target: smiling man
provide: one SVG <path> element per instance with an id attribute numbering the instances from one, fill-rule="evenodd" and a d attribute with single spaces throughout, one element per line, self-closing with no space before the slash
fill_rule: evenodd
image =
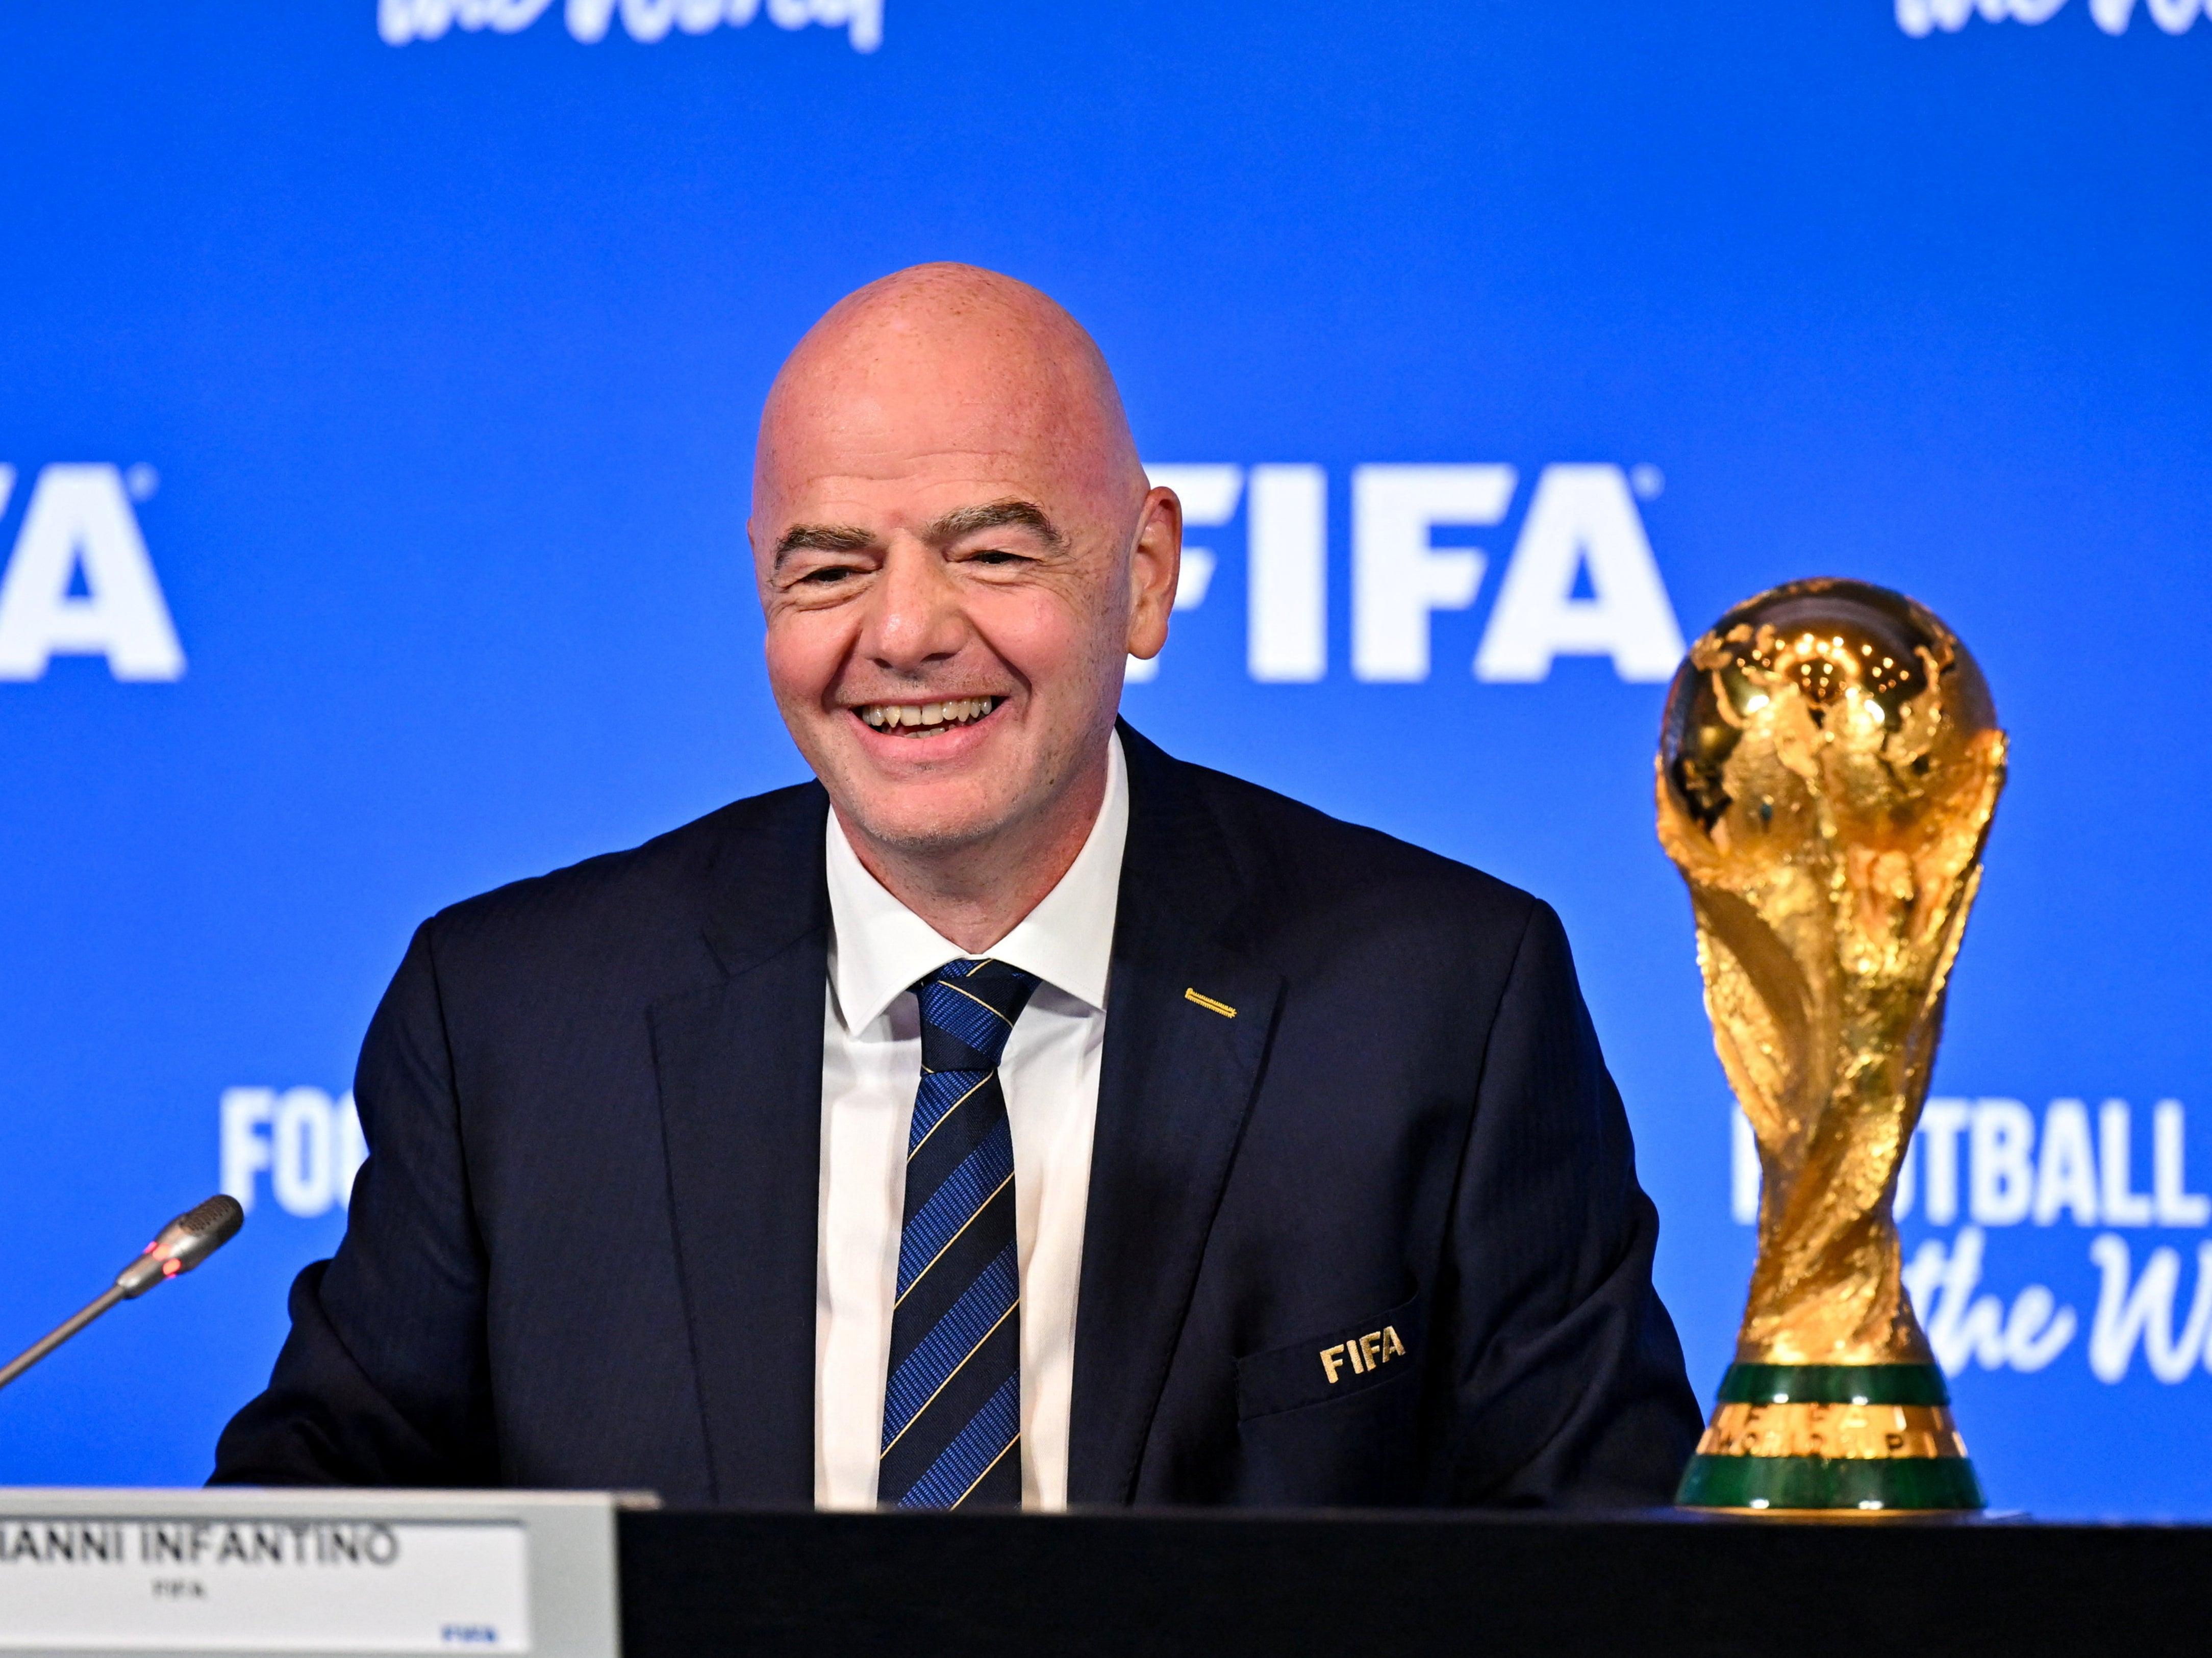
<path id="1" fill-rule="evenodd" d="M 1165 755 L 1116 720 L 1125 661 L 1162 647 L 1176 582 L 1182 517 L 1173 492 L 1147 485 L 1107 364 L 1079 325 L 1035 289 L 967 266 L 902 271 L 845 299 L 799 343 L 770 392 L 760 430 L 750 527 L 776 704 L 817 781 L 738 803 L 650 844 L 454 906 L 420 928 L 365 1042 L 356 1091 L 370 1147 L 337 1256 L 301 1274 L 272 1385 L 224 1433 L 217 1481 L 653 1487 L 672 1501 L 933 1507 L 1148 1503 L 1630 1505 L 1666 1501 L 1698 1428 L 1672 1327 L 1650 1283 L 1656 1225 L 1556 918 L 1541 902 L 1472 870 Z"/>

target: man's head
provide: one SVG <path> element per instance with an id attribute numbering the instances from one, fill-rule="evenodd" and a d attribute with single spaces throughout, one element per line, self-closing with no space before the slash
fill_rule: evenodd
<path id="1" fill-rule="evenodd" d="M 1051 299 L 1017 281 L 971 267 L 939 264 L 902 271 L 864 288 L 836 305 L 793 350 L 770 391 L 761 426 L 749 529 L 764 612 L 769 681 L 787 724 L 861 848 L 920 859 L 1065 835 L 1059 818 L 1094 809 L 1127 653 L 1148 658 L 1164 643 L 1180 554 L 1180 509 L 1171 492 L 1148 489 L 1109 370 L 1088 334 Z"/>

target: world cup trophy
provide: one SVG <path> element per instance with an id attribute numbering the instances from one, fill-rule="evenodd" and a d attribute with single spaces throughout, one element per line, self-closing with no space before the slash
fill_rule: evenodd
<path id="1" fill-rule="evenodd" d="M 1929 1086 L 1951 970 L 1979 879 L 1981 854 L 2005 772 L 2007 743 L 1977 664 L 1942 621 L 1905 596 L 1855 581 L 1815 578 L 1771 589 L 1731 610 L 1692 647 L 1669 690 L 1657 763 L 1658 835 L 1691 889 L 1706 1005 L 1720 1060 L 1756 1137 L 1762 1174 L 1757 1259 L 1735 1358 L 1676 1501 L 1702 1509 L 1886 1513 L 1981 1509 L 1984 1496 L 1952 1417 L 1944 1378 L 1905 1292 L 1893 1201 L 1899 1169 Z"/>

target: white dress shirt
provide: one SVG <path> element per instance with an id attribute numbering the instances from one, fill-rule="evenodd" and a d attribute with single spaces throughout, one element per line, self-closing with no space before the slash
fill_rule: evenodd
<path id="1" fill-rule="evenodd" d="M 827 828 L 827 878 L 833 925 L 824 1021 L 817 1269 L 815 1499 L 821 1508 L 869 1507 L 874 1503 L 902 1218 L 905 1157 L 921 1068 L 919 1011 L 909 987 L 950 961 L 968 957 L 895 898 L 861 865 L 832 812 Z M 1065 1509 L 1076 1311 L 1106 1012 L 1109 965 L 1129 808 L 1124 756 L 1115 734 L 1103 807 L 1077 859 L 1051 892 L 987 954 L 1042 981 L 1010 1035 L 999 1069 L 1013 1145 L 1020 1294 L 1022 1485 L 1025 1509 Z"/>

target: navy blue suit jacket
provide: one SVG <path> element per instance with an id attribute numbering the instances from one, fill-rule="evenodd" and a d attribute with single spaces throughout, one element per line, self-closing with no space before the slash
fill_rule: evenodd
<path id="1" fill-rule="evenodd" d="M 1650 1280 L 1657 1217 L 1635 1179 L 1629 1130 L 1581 998 L 1561 926 L 1547 906 L 1478 872 L 1165 755 L 1123 726 L 1133 805 L 1119 903 L 1077 1326 L 1068 1490 L 1073 1503 L 1644 1505 L 1668 1500 L 1699 1427 L 1674 1330 Z M 367 1036 L 356 1092 L 369 1146 L 340 1250 L 300 1275 L 272 1383 L 222 1434 L 219 1482 L 654 1488 L 674 1503 L 811 1501 L 820 1082 L 829 914 L 822 859 L 827 797 L 812 783 L 743 801 L 641 847 L 457 904 L 420 928 Z"/>

